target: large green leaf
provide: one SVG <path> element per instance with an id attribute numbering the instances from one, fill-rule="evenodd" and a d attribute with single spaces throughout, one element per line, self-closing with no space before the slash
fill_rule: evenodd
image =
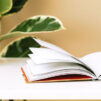
<path id="1" fill-rule="evenodd" d="M 21 10 L 27 1 L 27 0 L 12 0 L 13 3 L 12 9 L 10 11 L 3 14 L 4 17 L 5 15 L 12 14 L 12 13 L 16 13 Z M 5 1 L 5 0 L 2 0 Z M 7 0 L 6 1 L 7 1 Z M 8 0 L 9 1 L 9 0 Z"/>
<path id="2" fill-rule="evenodd" d="M 0 0 L 0 15 L 7 13 L 12 7 L 12 0 Z"/>
<path id="3" fill-rule="evenodd" d="M 57 31 L 64 28 L 62 23 L 58 18 L 51 16 L 44 16 L 40 15 L 42 16 L 35 16 L 28 19 L 24 21 L 20 24 L 18 25 L 14 28 L 7 34 L 0 37 L 0 41 L 4 40 L 8 38 L 19 36 L 21 36 L 25 34 L 30 34 L 28 35 L 32 34 L 46 32 L 50 32 Z"/>
<path id="4" fill-rule="evenodd" d="M 27 33 L 28 32 L 36 32 L 49 31 L 53 31 L 58 30 L 63 28 L 63 26 L 60 20 L 55 17 L 51 16 L 45 16 L 39 15 L 41 16 L 35 16 L 28 19 L 24 21 L 12 30 L 12 32 L 18 31 Z"/>
<path id="5" fill-rule="evenodd" d="M 21 39 L 14 41 L 16 42 L 10 43 L 11 44 L 6 47 L 5 48 L 4 50 L 6 50 L 2 52 L 2 57 L 28 57 L 28 54 L 32 53 L 31 52 L 29 49 L 29 47 L 40 47 L 40 45 L 31 37 L 24 37 L 26 38 L 21 38 Z"/>

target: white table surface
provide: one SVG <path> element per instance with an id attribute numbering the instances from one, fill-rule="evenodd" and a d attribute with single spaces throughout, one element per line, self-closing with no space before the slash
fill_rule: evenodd
<path id="1" fill-rule="evenodd" d="M 90 81 L 72 82 L 67 82 L 49 83 L 26 83 L 22 74 L 21 70 L 20 70 L 22 65 L 25 64 L 25 60 L 27 59 L 0 59 L 0 99 L 101 99 L 101 81 Z"/>

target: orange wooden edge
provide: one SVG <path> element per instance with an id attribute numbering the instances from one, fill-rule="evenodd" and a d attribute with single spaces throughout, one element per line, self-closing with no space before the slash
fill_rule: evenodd
<path id="1" fill-rule="evenodd" d="M 27 77 L 22 67 L 21 66 L 21 71 L 22 71 L 24 76 L 26 80 L 26 82 L 30 82 Z"/>

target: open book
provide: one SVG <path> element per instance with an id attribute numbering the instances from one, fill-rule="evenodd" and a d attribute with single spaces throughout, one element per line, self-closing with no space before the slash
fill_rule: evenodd
<path id="1" fill-rule="evenodd" d="M 72 55 L 64 50 L 60 48 L 55 45 L 52 44 L 38 39 L 33 39 L 35 40 L 42 46 L 44 47 L 40 48 L 30 48 L 30 49 L 32 52 L 32 54 L 29 54 L 30 59 L 26 61 L 26 65 L 24 65 L 21 69 L 25 77 L 27 82 L 45 82 L 62 81 L 68 81 L 85 80 L 100 80 L 101 78 L 101 52 L 98 52 L 90 54 L 81 58 L 78 58 Z"/>

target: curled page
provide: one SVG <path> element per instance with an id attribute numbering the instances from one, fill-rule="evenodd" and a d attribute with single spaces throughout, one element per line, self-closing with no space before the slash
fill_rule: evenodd
<path id="1" fill-rule="evenodd" d="M 67 52 L 59 47 L 50 43 L 44 41 L 34 38 L 34 40 L 40 44 L 40 45 L 53 50 L 57 52 L 59 52 L 66 55 L 74 61 L 75 61 L 80 64 L 86 69 L 94 75 L 95 75 L 95 74 L 90 67 L 81 60 Z"/>
<path id="2" fill-rule="evenodd" d="M 30 48 L 30 49 L 33 53 L 34 54 L 29 54 L 29 55 L 34 62 L 36 62 L 36 64 L 45 63 L 52 62 L 54 62 L 59 61 L 57 62 L 61 61 L 68 62 L 80 63 L 71 57 L 65 54 L 51 49 L 47 48 Z"/>
<path id="3" fill-rule="evenodd" d="M 40 45 L 53 50 L 63 53 L 68 55 L 72 55 L 69 53 L 57 46 L 47 42 L 34 38 L 34 40 L 40 44 Z"/>
<path id="4" fill-rule="evenodd" d="M 79 65 L 75 63 L 71 63 L 67 62 L 69 63 L 65 62 L 58 62 L 48 63 L 40 64 L 36 64 L 31 60 L 27 60 L 27 63 L 29 67 L 31 70 L 31 72 L 33 76 L 36 75 L 41 74 L 48 73 L 61 70 L 77 70 L 86 71 L 86 72 L 88 71 Z"/>

